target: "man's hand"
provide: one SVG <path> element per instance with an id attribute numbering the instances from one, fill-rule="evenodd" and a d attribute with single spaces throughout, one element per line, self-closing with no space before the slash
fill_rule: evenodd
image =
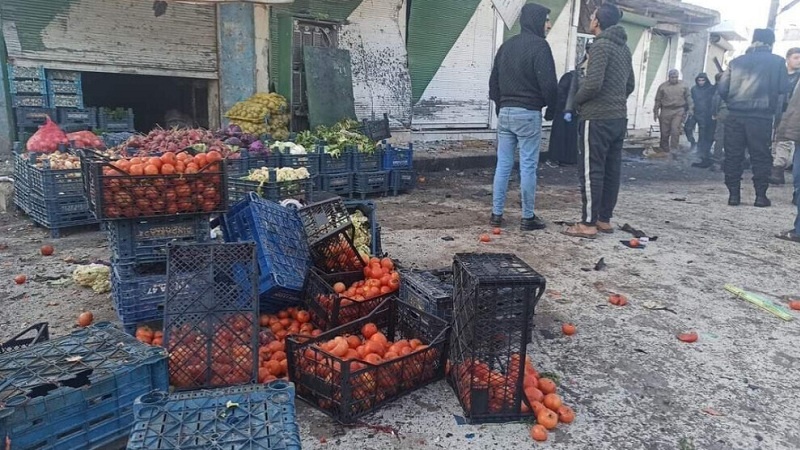
<path id="1" fill-rule="evenodd" d="M 656 121 L 658 121 L 660 120 L 660 116 L 658 111 L 654 111 L 653 114 Z"/>
<path id="2" fill-rule="evenodd" d="M 571 123 L 573 119 L 573 117 L 572 113 L 568 112 L 567 111 L 564 115 L 564 120 L 569 123 Z"/>

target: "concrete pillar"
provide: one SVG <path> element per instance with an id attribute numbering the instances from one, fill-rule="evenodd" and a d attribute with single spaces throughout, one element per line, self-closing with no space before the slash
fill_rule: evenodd
<path id="1" fill-rule="evenodd" d="M 226 3 L 217 6 L 218 36 L 219 86 L 219 115 L 223 114 L 237 102 L 252 96 L 256 90 L 257 60 L 255 46 L 255 30 L 254 7 L 249 3 Z"/>

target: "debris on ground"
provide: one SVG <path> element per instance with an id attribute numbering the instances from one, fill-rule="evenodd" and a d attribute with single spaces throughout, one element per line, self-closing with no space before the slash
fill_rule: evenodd
<path id="1" fill-rule="evenodd" d="M 83 287 L 91 288 L 97 294 L 107 293 L 111 291 L 110 274 L 110 267 L 99 264 L 90 264 L 77 267 L 73 272 L 72 277 L 75 283 Z"/>

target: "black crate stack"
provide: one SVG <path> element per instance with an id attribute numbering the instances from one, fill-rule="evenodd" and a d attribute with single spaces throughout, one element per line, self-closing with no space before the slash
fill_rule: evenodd
<path id="1" fill-rule="evenodd" d="M 454 316 L 450 347 L 450 367 L 449 380 L 464 410 L 466 419 L 473 423 L 515 421 L 531 415 L 522 412 L 524 398 L 523 379 L 526 349 L 531 329 L 534 309 L 545 289 L 545 279 L 519 258 L 510 254 L 457 254 L 454 259 L 453 272 L 454 293 L 453 298 Z"/>

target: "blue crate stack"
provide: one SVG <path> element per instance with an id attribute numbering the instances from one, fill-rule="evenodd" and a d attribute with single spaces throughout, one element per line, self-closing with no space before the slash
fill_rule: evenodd
<path id="1" fill-rule="evenodd" d="M 48 105 L 52 108 L 58 108 L 83 109 L 84 105 L 81 76 L 81 72 L 72 71 L 52 70 L 46 70 L 47 80 L 47 85 Z"/>
<path id="2" fill-rule="evenodd" d="M 179 448 L 203 449 L 220 448 L 263 450 L 301 450 L 301 442 L 296 417 L 294 384 L 282 381 L 275 381 L 266 385 L 245 386 L 184 393 L 169 394 L 165 392 L 156 392 L 142 396 L 134 405 L 135 422 L 128 441 L 127 450 L 173 450 Z M 236 408 L 228 407 L 232 401 Z"/>
<path id="3" fill-rule="evenodd" d="M 0 355 L 0 401 L 4 406 L 0 411 L 0 436 L 9 436 L 14 448 L 52 450 L 88 448 L 100 448 L 128 436 L 134 421 L 133 405 L 136 399 L 152 391 L 168 389 L 167 354 L 163 349 L 143 344 L 107 323 L 100 323 L 65 336 Z M 31 394 L 35 391 L 42 391 L 36 395 Z"/>
<path id="4" fill-rule="evenodd" d="M 352 195 L 354 186 L 354 156 L 351 148 L 345 149 L 340 156 L 333 156 L 324 152 L 325 144 L 320 142 L 315 151 L 319 156 L 319 169 L 320 174 L 316 180 L 315 190 L 338 195 L 344 197 L 348 197 Z"/>
<path id="5" fill-rule="evenodd" d="M 35 132 L 39 126 L 45 122 L 45 115 L 49 115 L 55 121 L 55 110 L 48 109 L 48 97 L 47 86 L 44 69 L 40 66 L 34 67 L 27 67 L 8 64 L 8 79 L 11 97 L 11 104 L 14 110 L 17 133 L 21 135 Z"/>
<path id="6" fill-rule="evenodd" d="M 98 123 L 97 127 L 102 130 L 113 133 L 120 132 L 134 132 L 135 130 L 133 109 L 127 108 L 110 108 L 102 107 L 98 109 Z"/>
<path id="7" fill-rule="evenodd" d="M 416 186 L 417 174 L 413 167 L 413 144 L 409 143 L 407 147 L 401 147 L 389 144 L 384 141 L 382 145 L 384 148 L 382 164 L 382 169 L 389 172 L 389 194 L 395 196 L 413 190 Z"/>

